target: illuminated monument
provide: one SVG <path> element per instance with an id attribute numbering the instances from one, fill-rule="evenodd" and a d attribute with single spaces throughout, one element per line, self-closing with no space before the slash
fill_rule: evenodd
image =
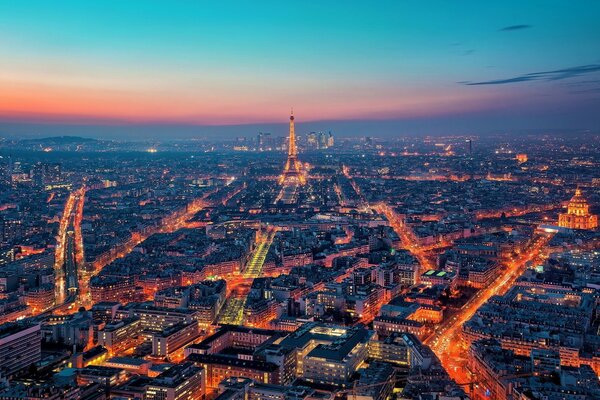
<path id="1" fill-rule="evenodd" d="M 589 210 L 589 205 L 579 188 L 577 188 L 575 194 L 569 203 L 567 213 L 563 213 L 559 214 L 559 226 L 562 227 L 572 229 L 594 229 L 598 227 L 598 216 L 590 213 Z"/>
<path id="2" fill-rule="evenodd" d="M 306 182 L 306 178 L 301 164 L 297 156 L 297 149 L 295 135 L 294 121 L 293 110 L 290 116 L 288 155 L 286 164 L 283 172 L 279 179 L 279 183 L 282 185 L 304 185 Z"/>

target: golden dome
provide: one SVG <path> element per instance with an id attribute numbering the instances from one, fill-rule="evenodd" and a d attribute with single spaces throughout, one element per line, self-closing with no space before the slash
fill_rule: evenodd
<path id="1" fill-rule="evenodd" d="M 596 215 L 590 214 L 589 209 L 590 207 L 580 188 L 578 187 L 575 192 L 575 194 L 570 201 L 568 205 L 567 213 L 563 213 L 559 214 L 559 226 L 574 229 L 594 229 L 598 227 L 598 216 Z"/>

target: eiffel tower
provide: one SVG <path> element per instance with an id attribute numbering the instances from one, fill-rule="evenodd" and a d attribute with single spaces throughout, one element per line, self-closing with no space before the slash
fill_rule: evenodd
<path id="1" fill-rule="evenodd" d="M 279 179 L 279 185 L 304 185 L 306 182 L 306 177 L 301 164 L 297 156 L 297 149 L 295 137 L 294 120 L 293 109 L 290 116 L 288 155 L 284 170 Z"/>

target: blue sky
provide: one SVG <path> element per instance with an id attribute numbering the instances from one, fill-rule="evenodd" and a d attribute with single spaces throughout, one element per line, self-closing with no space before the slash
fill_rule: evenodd
<path id="1" fill-rule="evenodd" d="M 0 1 L 0 134 L 53 133 L 68 125 L 66 130 L 97 135 L 117 129 L 136 135 L 147 126 L 156 134 L 178 136 L 177 126 L 196 127 L 197 136 L 217 130 L 235 133 L 265 124 L 284 123 L 290 106 L 294 106 L 298 121 L 345 131 L 338 134 L 363 134 L 371 120 L 384 134 L 405 133 L 483 132 L 522 129 L 600 129 L 597 110 L 600 102 L 600 1 L 411 1 L 375 2 L 353 1 L 233 1 L 211 2 L 173 1 L 107 1 Z"/>

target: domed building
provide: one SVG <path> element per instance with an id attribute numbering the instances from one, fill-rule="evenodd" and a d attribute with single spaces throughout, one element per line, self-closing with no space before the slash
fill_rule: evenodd
<path id="1" fill-rule="evenodd" d="M 590 207 L 587 201 L 579 188 L 577 188 L 575 194 L 568 204 L 567 213 L 563 213 L 559 214 L 559 226 L 564 228 L 575 229 L 594 229 L 598 227 L 598 216 L 590 213 L 589 209 Z"/>

